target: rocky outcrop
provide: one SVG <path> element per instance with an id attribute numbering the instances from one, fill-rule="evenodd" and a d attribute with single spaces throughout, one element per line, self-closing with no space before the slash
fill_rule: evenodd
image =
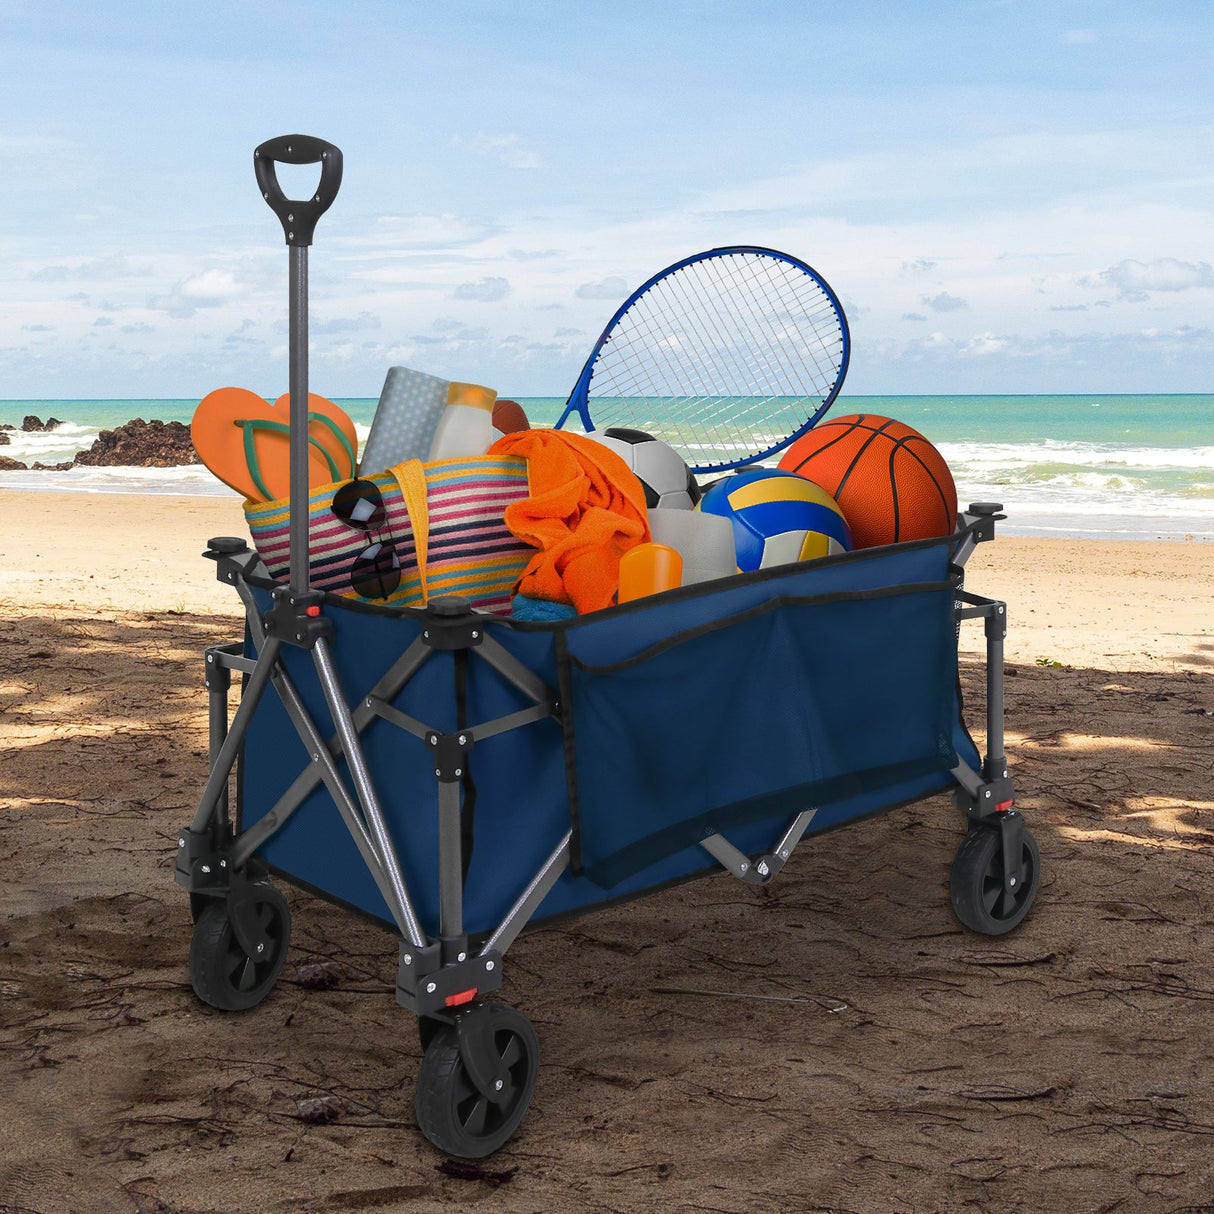
<path id="1" fill-rule="evenodd" d="M 113 430 L 102 430 L 90 449 L 76 454 L 71 466 L 113 466 L 168 467 L 201 463 L 191 441 L 190 427 L 180 422 L 147 421 L 135 419 Z"/>
<path id="2" fill-rule="evenodd" d="M 101 431 L 88 450 L 77 452 L 73 460 L 49 464 L 38 461 L 29 466 L 32 470 L 64 471 L 76 466 L 90 466 L 171 467 L 201 463 L 192 444 L 189 426 L 179 422 L 146 421 L 138 417 L 116 428 Z M 52 417 L 44 422 L 35 415 L 25 416 L 20 428 L 5 424 L 0 425 L 0 445 L 11 444 L 9 432 L 19 430 L 29 433 L 50 432 L 63 423 Z M 0 470 L 26 469 L 27 465 L 10 458 L 0 462 Z"/>
<path id="3" fill-rule="evenodd" d="M 0 471 L 27 470 L 27 465 L 22 462 L 6 456 L 0 456 Z"/>

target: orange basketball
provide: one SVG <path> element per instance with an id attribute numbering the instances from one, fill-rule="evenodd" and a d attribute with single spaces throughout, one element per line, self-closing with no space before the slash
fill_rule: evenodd
<path id="1" fill-rule="evenodd" d="M 951 534 L 955 527 L 957 512 L 956 490 L 949 468 L 936 448 L 912 427 L 885 417 L 861 414 L 823 421 L 791 444 L 780 460 L 778 468 L 800 474 L 821 487 L 835 499 L 850 525 L 856 549 Z"/>

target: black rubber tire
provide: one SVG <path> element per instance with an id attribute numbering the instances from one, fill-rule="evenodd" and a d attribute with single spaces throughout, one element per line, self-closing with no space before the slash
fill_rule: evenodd
<path id="1" fill-rule="evenodd" d="M 290 913 L 285 897 L 270 885 L 258 885 L 254 906 L 258 919 L 270 940 L 269 956 L 254 960 L 242 948 L 233 931 L 225 901 L 219 898 L 211 899 L 196 921 L 189 954 L 189 973 L 194 991 L 203 1002 L 223 1011 L 248 1010 L 263 1000 L 275 984 L 284 964 L 290 940 Z"/>
<path id="2" fill-rule="evenodd" d="M 427 1016 L 421 1016 L 417 1020 L 419 1040 L 423 1053 L 428 1049 L 434 1038 L 446 1022 L 435 1017 Z"/>
<path id="3" fill-rule="evenodd" d="M 510 1072 L 515 1086 L 510 1101 L 503 1107 L 493 1104 L 477 1091 L 468 1076 L 460 1054 L 457 1027 L 443 1023 L 433 1035 L 423 1057 L 415 1088 L 415 1109 L 418 1126 L 427 1139 L 441 1151 L 461 1159 L 481 1159 L 502 1147 L 515 1133 L 530 1104 L 539 1068 L 539 1042 L 534 1028 L 525 1015 L 504 1004 L 484 1003 L 464 1014 L 490 1017 L 495 1047 Z"/>
<path id="4" fill-rule="evenodd" d="M 997 829 L 980 827 L 971 831 L 959 848 L 953 864 L 950 882 L 950 898 L 955 913 L 963 925 L 985 935 L 1002 935 L 1016 928 L 1026 916 L 1034 901 L 1040 881 L 1040 857 L 1036 841 L 1027 827 L 1023 828 L 1023 880 L 1019 890 L 1011 894 L 1004 890 L 1004 871 L 1001 834 Z"/>

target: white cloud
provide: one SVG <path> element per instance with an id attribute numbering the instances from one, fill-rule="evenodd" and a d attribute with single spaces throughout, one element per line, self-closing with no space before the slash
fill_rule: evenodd
<path id="1" fill-rule="evenodd" d="M 921 297 L 921 301 L 936 312 L 951 312 L 965 309 L 969 306 L 966 301 L 945 291 L 942 291 L 936 295 L 931 297 L 925 296 Z"/>
<path id="2" fill-rule="evenodd" d="M 483 302 L 495 302 L 503 299 L 510 294 L 510 285 L 504 277 L 487 277 L 475 282 L 462 283 L 452 291 L 451 297 L 455 299 Z"/>
<path id="3" fill-rule="evenodd" d="M 1176 292 L 1197 288 L 1214 287 L 1214 270 L 1208 262 L 1185 262 L 1168 256 L 1148 263 L 1127 259 L 1101 273 L 1100 280 L 1114 287 L 1122 299 L 1134 301 L 1146 300 L 1149 292 Z"/>
<path id="4" fill-rule="evenodd" d="M 83 280 L 109 280 L 128 277 L 145 277 L 151 274 L 150 266 L 134 266 L 125 255 L 115 254 L 107 257 L 68 264 L 58 263 L 45 266 L 30 273 L 29 280 L 37 282 L 61 282 Z"/>
<path id="5" fill-rule="evenodd" d="M 524 140 L 516 133 L 495 135 L 478 133 L 470 137 L 456 136 L 451 139 L 452 146 L 465 150 L 473 154 L 497 159 L 509 169 L 537 169 L 543 167 L 544 162 L 538 153 L 526 146 Z"/>
<path id="6" fill-rule="evenodd" d="M 168 294 L 155 296 L 148 300 L 148 307 L 157 311 L 163 311 L 175 318 L 187 319 L 194 316 L 198 309 L 222 307 L 237 293 L 237 285 L 234 275 L 227 270 L 210 269 L 180 280 Z"/>
<path id="7" fill-rule="evenodd" d="M 628 284 L 622 277 L 612 276 L 603 279 L 597 282 L 586 283 L 579 286 L 574 293 L 576 297 L 581 299 L 598 300 L 607 299 L 622 302 L 628 295 Z"/>
<path id="8" fill-rule="evenodd" d="M 988 331 L 974 336 L 964 345 L 963 353 L 972 356 L 986 356 L 1004 351 L 1008 345 L 1008 340 Z"/>
<path id="9" fill-rule="evenodd" d="M 310 331 L 319 334 L 333 334 L 378 329 L 382 326 L 380 319 L 370 311 L 364 310 L 354 317 L 338 317 L 325 320 L 314 320 L 310 322 Z"/>

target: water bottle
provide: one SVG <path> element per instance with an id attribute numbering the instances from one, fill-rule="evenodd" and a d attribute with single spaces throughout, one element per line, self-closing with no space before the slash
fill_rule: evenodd
<path id="1" fill-rule="evenodd" d="M 494 390 L 476 384 L 453 382 L 449 384 L 447 405 L 440 416 L 428 456 L 429 461 L 441 460 L 485 454 L 495 439 L 492 423 L 492 411 L 497 396 Z"/>

